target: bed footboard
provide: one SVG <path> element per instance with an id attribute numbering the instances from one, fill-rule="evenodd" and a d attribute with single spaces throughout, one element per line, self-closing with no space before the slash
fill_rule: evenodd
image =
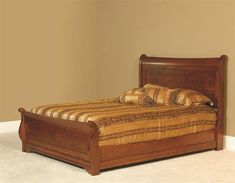
<path id="1" fill-rule="evenodd" d="M 19 135 L 22 142 L 22 152 L 35 152 L 76 165 L 82 167 L 87 170 L 90 174 L 95 175 L 100 174 L 100 167 L 99 162 L 100 156 L 99 152 L 100 152 L 98 144 L 98 128 L 94 122 L 83 123 L 79 122 L 56 119 L 42 116 L 25 111 L 22 107 L 19 111 L 22 117 L 19 131 Z"/>

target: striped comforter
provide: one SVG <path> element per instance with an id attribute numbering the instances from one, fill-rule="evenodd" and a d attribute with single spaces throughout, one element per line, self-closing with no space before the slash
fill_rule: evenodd
<path id="1" fill-rule="evenodd" d="M 97 125 L 99 129 L 99 145 L 102 146 L 123 144 L 147 141 L 156 140 L 179 136 L 195 133 L 215 128 L 216 120 L 216 115 L 213 109 L 206 105 L 190 106 L 190 107 L 178 105 L 171 105 L 167 106 L 165 105 L 146 107 L 138 105 L 132 105 L 122 104 L 117 101 L 117 99 L 107 99 L 103 100 L 100 100 L 85 102 L 46 105 L 34 108 L 30 111 L 33 113 L 50 117 L 83 122 L 94 121 Z"/>

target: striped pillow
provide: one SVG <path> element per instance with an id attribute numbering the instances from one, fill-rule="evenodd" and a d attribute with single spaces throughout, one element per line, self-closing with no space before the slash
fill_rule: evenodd
<path id="1" fill-rule="evenodd" d="M 162 86 L 154 84 L 148 83 L 144 85 L 143 88 L 165 88 Z"/>
<path id="2" fill-rule="evenodd" d="M 141 88 L 134 88 L 136 89 L 132 89 L 124 93 L 120 96 L 118 98 L 119 102 L 125 104 L 133 104 L 137 105 L 150 106 L 155 105 L 155 103 L 150 97 L 145 95 L 145 89 Z"/>
<path id="3" fill-rule="evenodd" d="M 122 95 L 119 97 L 119 101 L 124 104 L 133 104 L 137 105 L 150 106 L 155 105 L 155 102 L 149 97 L 144 95 L 132 94 L 134 95 L 125 94 L 127 95 Z"/>
<path id="4" fill-rule="evenodd" d="M 177 104 L 184 105 L 188 106 L 193 105 L 208 104 L 213 105 L 213 103 L 208 97 L 197 91 L 192 90 L 188 89 L 184 89 L 180 88 L 172 89 L 165 87 L 163 87 L 159 85 L 147 83 L 143 86 L 147 89 L 147 95 L 155 101 L 156 103 L 161 104 L 167 104 L 165 105 L 173 104 Z"/>
<path id="5" fill-rule="evenodd" d="M 145 89 L 143 88 L 133 88 L 135 89 L 131 89 L 125 92 L 124 94 L 132 94 L 130 95 L 135 94 L 144 95 L 144 93 Z"/>
<path id="6" fill-rule="evenodd" d="M 193 105 L 208 104 L 213 104 L 213 103 L 208 97 L 197 91 L 186 89 L 178 89 L 178 90 L 175 95 L 175 103 L 177 104 L 189 106 Z"/>
<path id="7" fill-rule="evenodd" d="M 145 94 L 150 97 L 150 98 L 154 100 L 154 102 L 158 104 L 162 104 L 167 105 L 174 104 L 176 95 L 176 91 L 179 89 L 172 89 L 165 87 L 157 88 L 157 87 L 155 88 L 146 88 Z"/>

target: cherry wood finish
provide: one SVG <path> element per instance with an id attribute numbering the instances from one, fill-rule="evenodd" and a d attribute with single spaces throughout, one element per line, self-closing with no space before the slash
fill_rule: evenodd
<path id="1" fill-rule="evenodd" d="M 33 152 L 38 153 L 82 167 L 88 171 L 91 175 L 97 175 L 104 169 L 168 157 L 211 149 L 219 150 L 223 148 L 223 130 L 225 115 L 225 100 L 224 96 L 225 88 L 225 69 L 227 57 L 223 56 L 216 58 L 195 58 L 191 59 L 185 58 L 171 58 L 149 57 L 143 54 L 140 58 L 139 86 L 141 87 L 146 83 L 154 83 L 174 88 L 176 87 L 193 89 L 198 90 L 210 97 L 213 101 L 214 105 L 217 109 L 218 119 L 216 129 L 208 130 L 204 132 L 160 140 L 120 145 L 116 145 L 100 147 L 98 144 L 98 128 L 94 122 L 85 123 L 51 118 L 31 113 L 26 111 L 22 108 L 19 109 L 22 117 L 19 131 L 19 135 L 22 141 L 22 152 Z"/>
<path id="2" fill-rule="evenodd" d="M 141 55 L 140 60 L 140 65 L 139 69 L 140 73 L 139 82 L 139 86 L 142 87 L 146 83 L 154 83 L 172 88 L 186 88 L 196 90 L 201 92 L 211 98 L 213 102 L 213 107 L 217 108 L 218 119 L 216 133 L 216 141 L 217 143 L 216 150 L 223 149 L 223 139 L 225 116 L 225 103 L 226 79 L 226 71 L 227 55 L 222 55 L 221 57 L 213 58 L 171 58 L 153 57 L 149 57 L 145 55 Z"/>

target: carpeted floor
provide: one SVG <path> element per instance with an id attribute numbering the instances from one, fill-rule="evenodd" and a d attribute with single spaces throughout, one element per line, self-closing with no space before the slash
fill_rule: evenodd
<path id="1" fill-rule="evenodd" d="M 65 163 L 32 153 L 21 153 L 21 144 L 19 139 L 17 133 L 6 133 L 4 134 L 0 134 L 0 183 L 69 183 L 78 182 L 87 183 L 119 183 L 235 183 L 235 152 L 225 151 L 211 151 L 164 160 L 123 168 L 120 168 L 103 172 L 98 176 L 91 176 L 82 169 Z"/>

